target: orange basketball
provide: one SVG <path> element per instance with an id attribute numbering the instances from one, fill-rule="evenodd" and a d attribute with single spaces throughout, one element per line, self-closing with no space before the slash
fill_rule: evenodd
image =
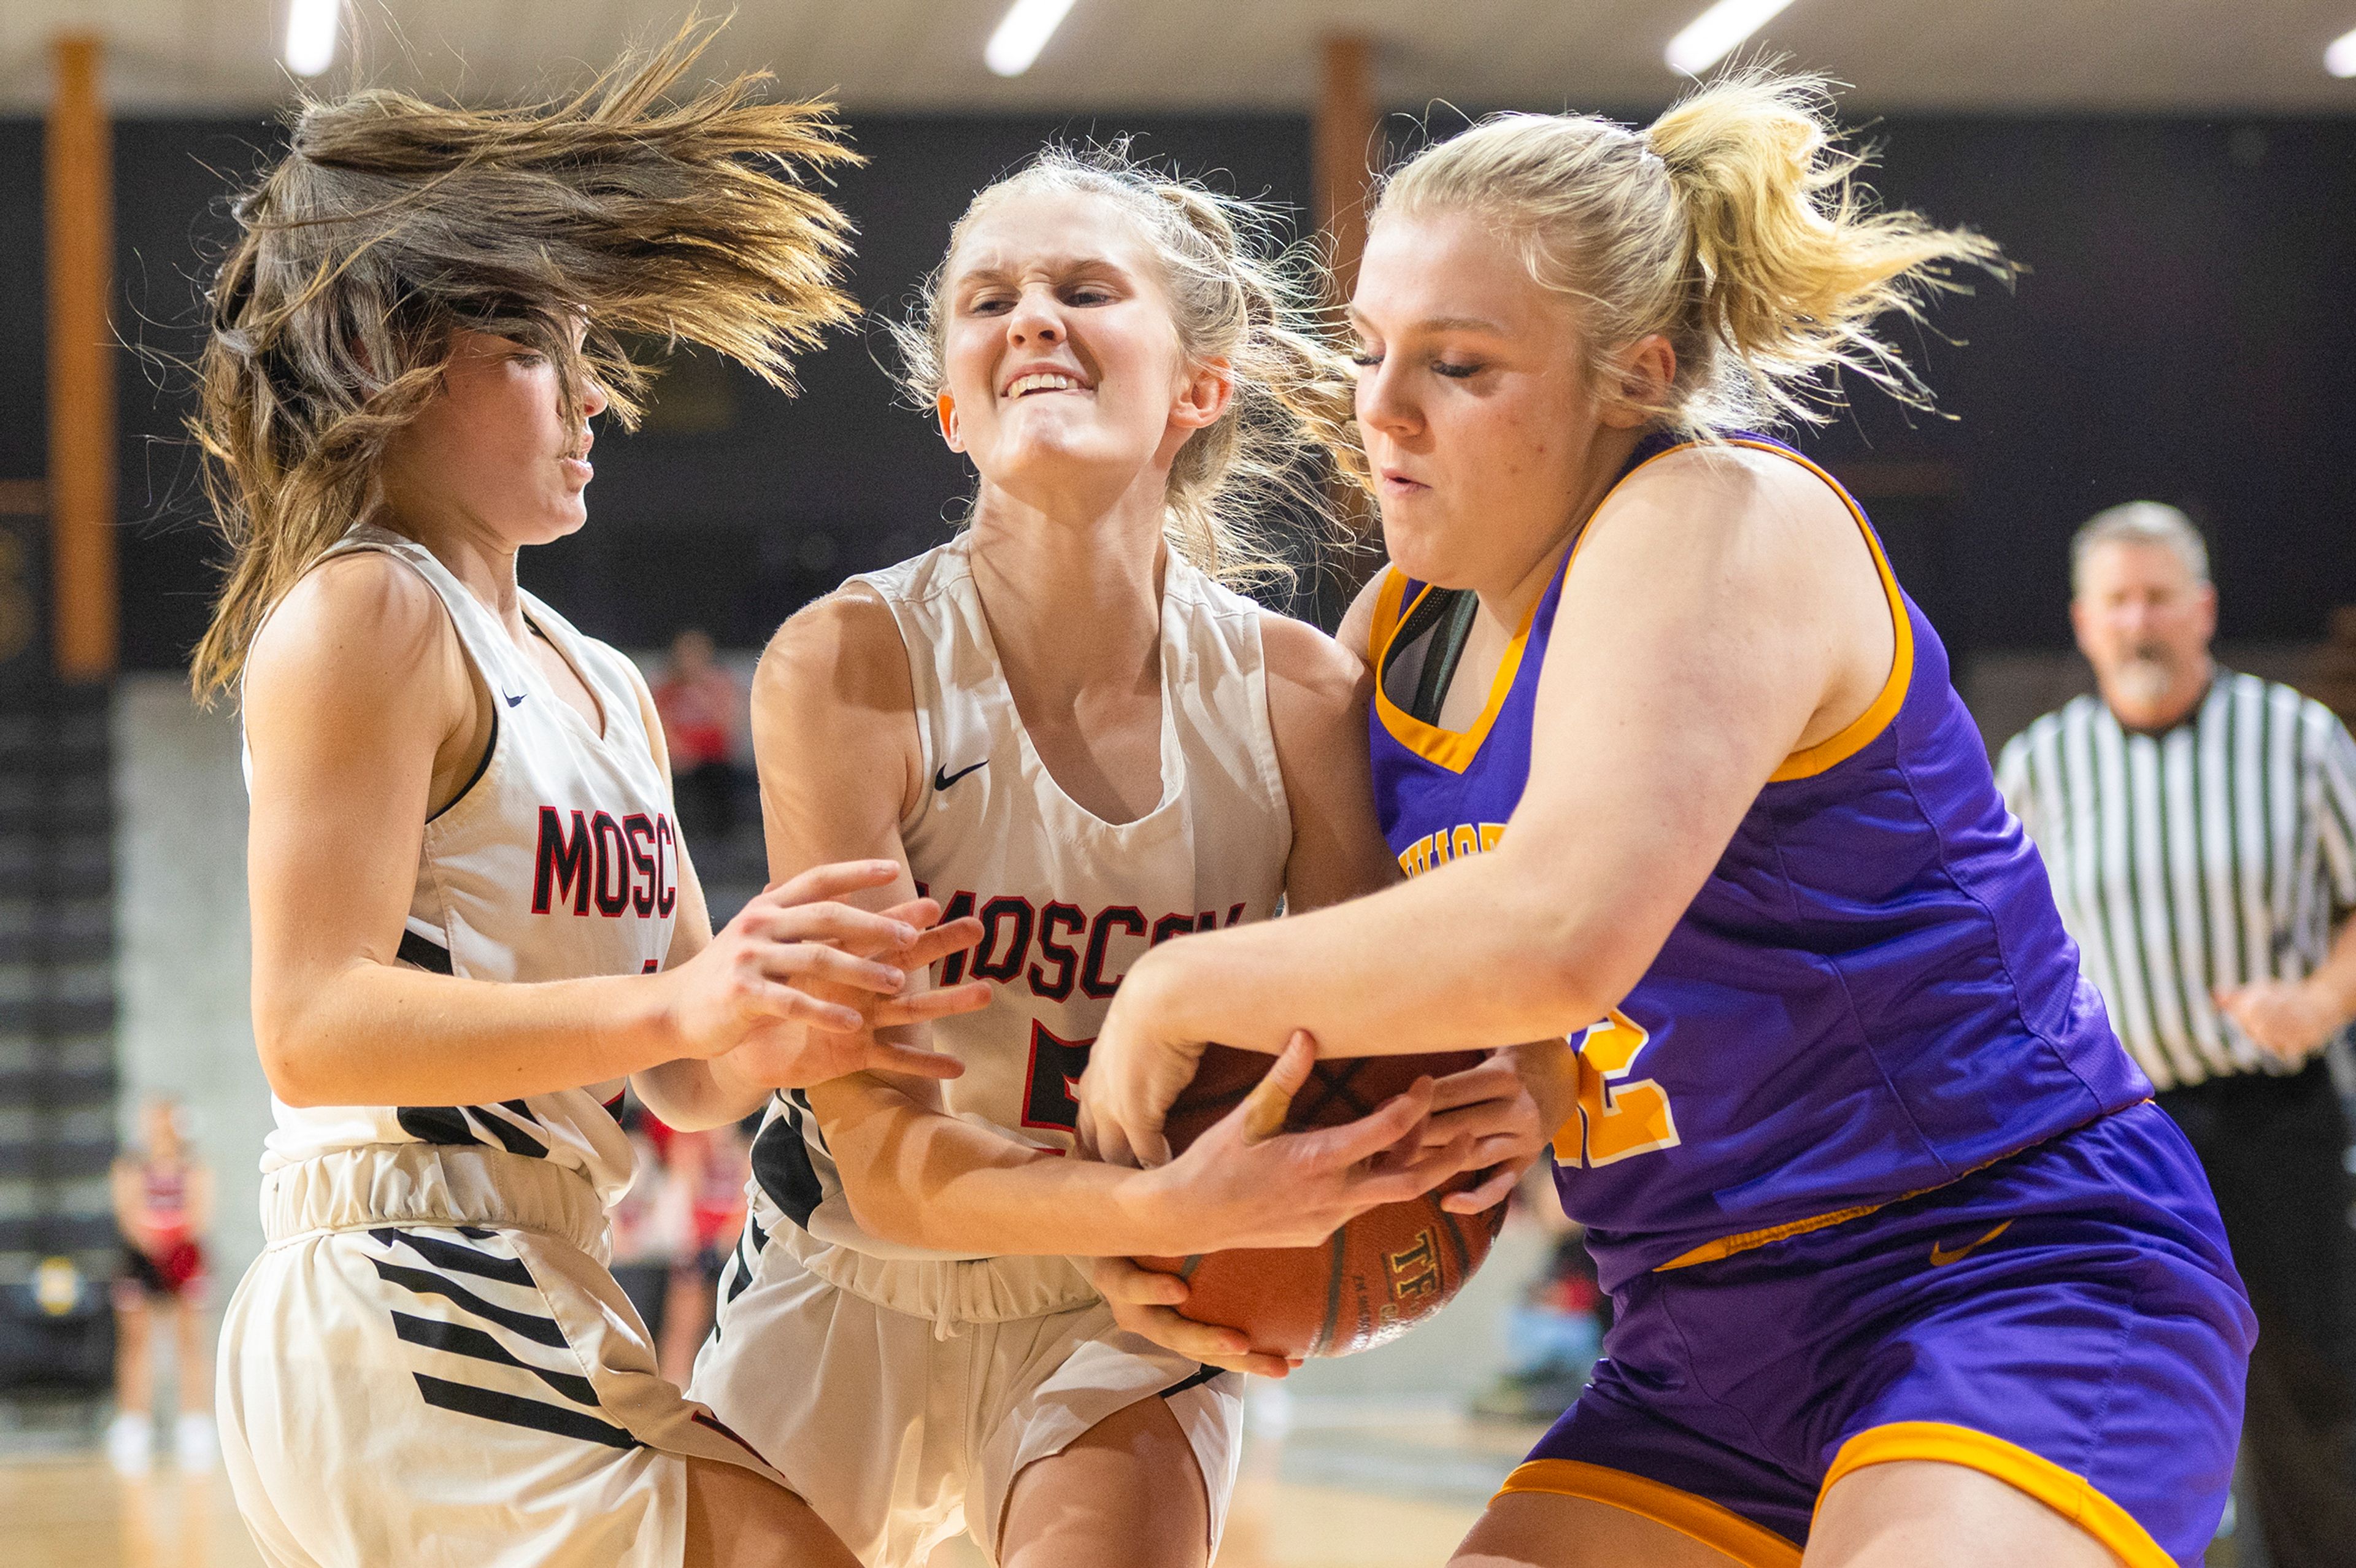
<path id="1" fill-rule="evenodd" d="M 1244 1329 L 1257 1351 L 1296 1357 L 1347 1355 L 1387 1341 L 1434 1313 L 1452 1297 L 1487 1255 L 1505 1217 L 1503 1201 L 1474 1216 L 1452 1214 L 1440 1207 L 1442 1194 L 1474 1184 L 1470 1174 L 1415 1200 L 1378 1207 L 1356 1218 L 1321 1246 L 1287 1249 L 1243 1249 L 1187 1257 L 1139 1259 L 1142 1266 L 1181 1275 L 1190 1285 L 1184 1314 L 1199 1321 Z M 1332 1125 L 1365 1116 L 1427 1074 L 1434 1078 L 1478 1065 L 1483 1053 L 1462 1052 L 1321 1061 L 1290 1106 L 1286 1131 Z M 1270 1068 L 1271 1056 L 1209 1045 L 1194 1079 L 1170 1113 L 1165 1128 L 1173 1150 L 1181 1150 L 1238 1104 Z"/>

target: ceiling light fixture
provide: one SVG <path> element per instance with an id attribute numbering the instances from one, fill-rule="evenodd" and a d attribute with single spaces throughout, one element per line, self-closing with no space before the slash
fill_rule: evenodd
<path id="1" fill-rule="evenodd" d="M 291 0 L 284 47 L 284 61 L 288 69 L 302 78 L 317 77 L 334 63 L 342 0 Z"/>
<path id="2" fill-rule="evenodd" d="M 1029 69 L 1072 7 L 1075 0 L 1014 0 L 985 47 L 984 60 L 991 71 L 1001 77 L 1016 77 Z"/>
<path id="3" fill-rule="evenodd" d="M 1733 51 L 1793 2 L 1789 0 L 1719 0 L 1671 39 L 1664 56 L 1669 68 L 1686 75 L 1698 75 Z"/>
<path id="4" fill-rule="evenodd" d="M 2356 29 L 2339 37 L 2327 47 L 2324 57 L 2325 69 L 2332 77 L 2344 79 L 2356 77 Z"/>

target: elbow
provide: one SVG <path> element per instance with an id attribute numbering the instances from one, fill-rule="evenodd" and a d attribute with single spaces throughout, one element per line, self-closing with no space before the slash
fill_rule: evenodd
<path id="1" fill-rule="evenodd" d="M 265 1077 L 275 1098 L 289 1108 L 306 1109 L 337 1103 L 313 1083 L 302 1053 L 277 1041 L 267 1041 L 257 1038 L 257 1047 Z"/>
<path id="2" fill-rule="evenodd" d="M 927 1232 L 916 1206 L 899 1199 L 889 1182 L 853 1181 L 848 1172 L 843 1172 L 843 1191 L 852 1217 L 863 1233 L 887 1244 L 937 1250 L 940 1243 Z"/>
<path id="3" fill-rule="evenodd" d="M 286 1010 L 256 1004 L 252 1014 L 255 1047 L 265 1077 L 274 1096 L 286 1106 L 300 1109 L 352 1103 L 352 1096 L 336 1093 L 321 1070 L 323 1054 L 299 1018 L 287 1016 Z"/>
<path id="4" fill-rule="evenodd" d="M 1571 1034 L 1601 1020 L 1638 984 L 1649 964 L 1651 954 L 1637 955 L 1626 933 L 1608 921 L 1560 919 L 1537 923 L 1539 953 L 1524 996 L 1538 1016 L 1528 1020 L 1537 1027 L 1530 1039 Z"/>

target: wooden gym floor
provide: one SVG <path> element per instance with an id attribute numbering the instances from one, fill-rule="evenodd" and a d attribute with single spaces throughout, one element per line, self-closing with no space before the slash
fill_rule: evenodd
<path id="1" fill-rule="evenodd" d="M 1536 1436 L 1535 1430 L 1466 1424 L 1441 1405 L 1302 1401 L 1282 1436 L 1257 1431 L 1247 1442 L 1244 1477 L 1233 1507 L 1219 1568 L 1439 1568 L 1477 1513 L 1483 1499 Z M 259 1563 L 220 1472 L 183 1477 L 165 1459 L 145 1477 L 118 1477 L 94 1450 L 0 1457 L 0 1561 L 12 1568 L 257 1568 Z M 961 1541 L 936 1555 L 930 1568 L 980 1568 L 980 1555 Z"/>

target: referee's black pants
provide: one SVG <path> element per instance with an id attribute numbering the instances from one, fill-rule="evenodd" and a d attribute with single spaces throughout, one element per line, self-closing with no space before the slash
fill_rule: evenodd
<path id="1" fill-rule="evenodd" d="M 2249 1375 L 2244 1431 L 2248 1485 L 2274 1568 L 2349 1568 L 2356 1563 L 2356 1467 L 2350 1441 L 2356 1433 L 2356 1377 L 2351 1377 L 2351 1308 L 2356 1305 L 2356 1239 L 2351 1233 L 2347 1120 L 2326 1065 L 2319 1058 L 2296 1075 L 2238 1074 L 2160 1093 L 2156 1098 L 2186 1133 L 2206 1170 L 2260 1327 Z"/>

